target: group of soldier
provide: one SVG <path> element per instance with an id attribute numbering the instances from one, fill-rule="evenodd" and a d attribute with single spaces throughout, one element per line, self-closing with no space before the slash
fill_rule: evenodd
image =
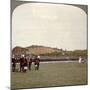
<path id="1" fill-rule="evenodd" d="M 23 55 L 19 58 L 18 63 L 20 64 L 19 67 L 20 65 L 19 70 L 21 72 L 25 72 L 29 69 L 30 71 L 31 69 L 32 62 L 34 62 L 35 70 L 39 70 L 40 60 L 40 56 L 35 56 L 33 60 L 32 58 L 26 59 L 28 58 L 24 55 Z M 15 72 L 16 70 L 17 60 L 13 55 L 12 60 L 12 71 Z"/>

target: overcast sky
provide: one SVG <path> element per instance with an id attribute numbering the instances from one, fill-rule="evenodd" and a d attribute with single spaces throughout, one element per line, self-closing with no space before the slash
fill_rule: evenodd
<path id="1" fill-rule="evenodd" d="M 55 47 L 69 50 L 82 49 L 86 49 L 87 47 L 87 16 L 85 12 L 81 9 L 77 7 L 69 5 L 58 4 L 34 3 L 27 3 L 29 4 L 24 4 L 19 6 L 14 10 L 12 18 L 12 47 L 19 46 L 26 47 L 32 45 L 42 45 L 51 47 Z"/>

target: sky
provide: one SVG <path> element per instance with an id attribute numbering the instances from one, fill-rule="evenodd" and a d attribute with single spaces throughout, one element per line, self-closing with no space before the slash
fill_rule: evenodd
<path id="1" fill-rule="evenodd" d="M 82 49 L 86 49 L 87 47 L 87 16 L 85 12 L 81 9 L 77 7 L 69 5 L 59 4 L 40 3 L 39 3 L 27 3 L 29 4 L 24 4 L 17 7 L 14 11 L 12 15 L 12 48 L 16 46 L 20 46 L 25 47 L 33 45 L 39 45 L 52 47 L 65 49 L 70 50 Z"/>

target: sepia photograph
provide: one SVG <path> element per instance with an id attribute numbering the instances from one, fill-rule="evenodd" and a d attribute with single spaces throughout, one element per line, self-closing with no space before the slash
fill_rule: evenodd
<path id="1" fill-rule="evenodd" d="M 60 3 L 40 2 L 31 1 L 33 2 L 27 1 L 29 2 L 21 1 L 11 0 L 11 89 L 29 89 L 34 88 L 55 87 L 68 86 L 83 85 L 87 85 L 88 83 L 88 45 L 87 47 L 88 42 L 87 40 L 88 30 L 87 26 L 88 22 L 87 20 L 88 16 L 88 6 L 86 5 Z"/>

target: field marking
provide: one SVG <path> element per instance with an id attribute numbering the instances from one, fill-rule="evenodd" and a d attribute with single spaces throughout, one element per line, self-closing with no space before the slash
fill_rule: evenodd
<path id="1" fill-rule="evenodd" d="M 39 62 L 42 63 L 68 63 L 75 62 L 79 62 L 77 61 L 47 61 L 45 62 Z"/>
<path id="2" fill-rule="evenodd" d="M 68 60 L 70 61 L 48 61 L 40 62 L 41 64 L 48 63 L 70 63 L 75 62 L 75 63 L 79 61 L 77 60 L 78 61 L 74 61 Z M 34 64 L 34 63 L 35 62 L 31 63 Z M 16 63 L 19 64 L 21 63 Z"/>

